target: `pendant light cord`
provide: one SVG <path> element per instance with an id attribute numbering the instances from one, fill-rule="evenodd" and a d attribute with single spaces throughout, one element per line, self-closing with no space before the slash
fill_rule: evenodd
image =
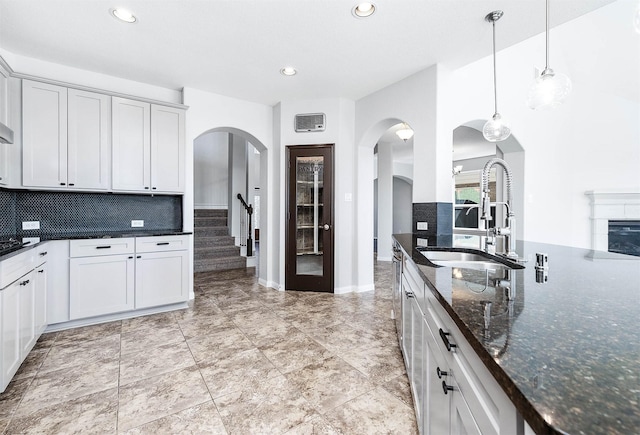
<path id="1" fill-rule="evenodd" d="M 546 0 L 546 59 L 545 70 L 549 70 L 549 0 Z"/>
<path id="2" fill-rule="evenodd" d="M 497 89 L 496 66 L 496 55 L 495 24 L 495 19 L 492 20 L 493 36 L 493 69 L 494 75 L 493 73 L 494 83 L 494 110 L 495 108 L 494 114 L 498 114 L 497 101 Z"/>

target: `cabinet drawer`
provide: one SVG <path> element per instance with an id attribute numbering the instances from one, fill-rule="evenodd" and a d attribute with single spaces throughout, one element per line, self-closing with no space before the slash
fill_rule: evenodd
<path id="1" fill-rule="evenodd" d="M 108 239 L 90 239 L 72 240 L 70 243 L 70 257 L 81 257 L 98 256 L 124 254 L 134 254 L 134 238 L 110 238 Z"/>
<path id="2" fill-rule="evenodd" d="M 16 280 L 29 272 L 35 267 L 34 256 L 34 249 L 28 249 L 27 251 L 14 254 L 14 255 L 0 261 L 0 289 L 3 289 Z"/>
<path id="3" fill-rule="evenodd" d="M 139 237 L 135 238 L 135 247 L 136 253 L 145 253 L 166 251 L 187 250 L 188 248 L 188 236 L 184 235 L 177 236 L 161 236 Z"/>
<path id="4" fill-rule="evenodd" d="M 425 293 L 425 286 L 424 282 L 415 266 L 410 262 L 405 260 L 403 270 L 403 274 L 411 290 L 414 294 L 414 296 L 419 305 L 421 310 L 424 311 Z"/>

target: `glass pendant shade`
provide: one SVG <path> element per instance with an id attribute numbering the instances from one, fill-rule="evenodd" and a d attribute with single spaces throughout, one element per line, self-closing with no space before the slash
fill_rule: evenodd
<path id="1" fill-rule="evenodd" d="M 412 137 L 413 137 L 414 133 L 412 129 L 405 123 L 403 123 L 401 128 L 400 129 L 396 131 L 396 135 L 401 139 L 405 141 L 405 142 Z"/>
<path id="2" fill-rule="evenodd" d="M 549 69 L 545 69 L 540 76 L 536 78 L 529 91 L 527 100 L 527 104 L 532 110 L 555 108 L 563 102 L 572 90 L 572 84 L 570 79 L 565 74 L 559 73 L 555 73 Z"/>
<path id="3" fill-rule="evenodd" d="M 483 128 L 483 135 L 486 140 L 492 142 L 497 142 L 502 141 L 506 139 L 510 136 L 511 132 L 510 126 L 508 122 L 502 118 L 499 113 L 495 113 L 492 118 L 492 119 L 486 122 Z"/>

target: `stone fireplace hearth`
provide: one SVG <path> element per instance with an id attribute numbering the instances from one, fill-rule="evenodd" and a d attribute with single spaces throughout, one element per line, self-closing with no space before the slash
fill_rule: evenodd
<path id="1" fill-rule="evenodd" d="M 601 190 L 587 191 L 585 194 L 590 198 L 591 204 L 591 246 L 593 250 L 600 251 L 609 251 L 609 221 L 640 221 L 640 191 L 636 190 Z"/>

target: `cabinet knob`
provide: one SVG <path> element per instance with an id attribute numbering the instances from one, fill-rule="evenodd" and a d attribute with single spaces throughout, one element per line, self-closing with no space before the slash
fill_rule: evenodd
<path id="1" fill-rule="evenodd" d="M 455 344 L 450 342 L 448 336 L 451 334 L 449 333 L 444 332 L 442 328 L 439 328 L 439 334 L 445 345 L 448 351 L 452 351 L 452 348 L 456 348 L 458 346 Z"/>
<path id="2" fill-rule="evenodd" d="M 413 292 L 407 291 L 405 289 L 405 297 L 408 298 L 414 298 L 415 296 Z"/>
<path id="3" fill-rule="evenodd" d="M 448 393 L 448 391 L 454 391 L 454 387 L 452 386 L 447 385 L 445 381 L 442 381 L 442 386 L 444 394 L 447 395 Z"/>

